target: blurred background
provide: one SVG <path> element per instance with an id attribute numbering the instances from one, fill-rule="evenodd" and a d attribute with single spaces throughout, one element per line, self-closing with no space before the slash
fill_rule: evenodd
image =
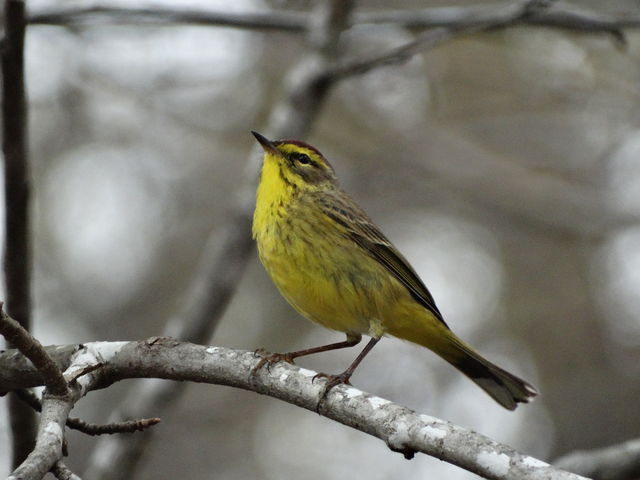
<path id="1" fill-rule="evenodd" d="M 354 196 L 407 257 L 429 287 L 450 327 L 487 357 L 537 386 L 541 396 L 532 404 L 509 413 L 431 352 L 389 337 L 380 343 L 352 378 L 354 385 L 409 407 L 468 427 L 546 461 L 572 450 L 599 447 L 636 437 L 640 428 L 637 403 L 640 393 L 640 36 L 631 30 L 623 48 L 609 35 L 522 26 L 458 39 L 406 61 L 346 80 L 330 93 L 308 139 L 333 163 L 344 188 Z M 88 27 L 30 26 L 26 44 L 33 191 L 35 335 L 45 344 L 145 338 L 162 333 L 167 320 L 181 307 L 208 236 L 225 230 L 238 186 L 248 182 L 243 170 L 255 142 L 248 130 L 264 131 L 269 110 L 281 96 L 283 75 L 307 50 L 299 35 L 202 26 L 95 25 Z M 135 478 L 406 478 L 475 479 L 473 475 L 424 455 L 407 462 L 376 439 L 274 399 L 225 387 L 193 384 L 159 426 Z M 342 334 L 327 331 L 300 318 L 278 294 L 253 253 L 233 300 L 210 343 L 230 347 L 287 351 L 343 340 Z M 354 56 L 377 53 L 409 41 L 414 34 L 400 27 L 354 27 L 344 34 L 341 45 Z M 102 423 L 133 381 L 88 395 L 72 413 Z M 310 10 L 313 2 L 244 0 L 232 2 L 204 0 L 184 5 L 229 11 Z M 358 353 L 352 349 L 304 358 L 298 364 L 323 372 L 341 372 Z M 68 466 L 81 475 L 95 442 L 72 430 Z M 606 13 L 637 12 L 637 1 L 573 2 Z M 394 1 L 394 9 L 439 6 L 448 2 Z M 385 8 L 387 2 L 360 0 L 357 11 Z M 0 415 L 0 446 L 8 443 L 6 415 Z M 0 471 L 9 471 L 8 449 L 0 448 Z M 84 4 L 33 0 L 28 7 Z"/>

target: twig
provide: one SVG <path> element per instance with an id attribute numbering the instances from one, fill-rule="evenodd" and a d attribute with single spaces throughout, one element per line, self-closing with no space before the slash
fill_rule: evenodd
<path id="1" fill-rule="evenodd" d="M 57 461 L 54 465 L 51 470 L 51 472 L 57 479 L 62 480 L 82 480 L 79 476 L 73 473 L 62 461 Z"/>
<path id="2" fill-rule="evenodd" d="M 616 445 L 600 449 L 577 451 L 563 456 L 554 461 L 554 466 L 572 471 L 596 480 L 624 480 L 640 478 L 640 439 L 635 439 Z"/>
<path id="3" fill-rule="evenodd" d="M 161 422 L 160 418 L 154 417 L 156 418 L 145 418 L 107 424 L 98 424 L 90 423 L 74 418 L 70 418 L 67 423 L 69 427 L 80 431 L 86 434 L 94 436 L 107 434 L 132 433 L 143 431 Z"/>
<path id="4" fill-rule="evenodd" d="M 563 471 L 472 431 L 427 415 L 421 415 L 402 406 L 346 385 L 341 385 L 331 390 L 321 411 L 321 415 L 381 439 L 393 450 L 409 457 L 415 452 L 421 452 L 451 463 L 488 479 L 513 480 L 577 480 L 583 477 Z M 283 400 L 314 412 L 323 386 L 323 381 L 312 381 L 316 372 L 284 363 L 275 364 L 271 369 L 262 369 L 252 378 L 250 373 L 260 360 L 252 352 L 218 347 L 209 347 L 180 342 L 169 339 L 162 339 L 152 344 L 144 341 L 134 342 L 98 342 L 85 344 L 81 355 L 98 359 L 105 364 L 103 368 L 91 373 L 86 391 L 106 387 L 117 381 L 129 378 L 150 377 L 225 385 L 252 391 Z M 0 354 L 0 368 L 11 368 L 6 363 L 4 354 Z"/>
<path id="5" fill-rule="evenodd" d="M 39 341 L 36 339 L 17 322 L 6 314 L 3 309 L 3 303 L 0 301 L 0 332 L 6 339 L 9 344 L 15 347 L 24 355 L 28 358 L 42 375 L 43 383 L 49 389 L 52 394 L 62 396 L 67 395 L 67 383 L 58 367 L 53 361 Z"/>
<path id="6" fill-rule="evenodd" d="M 537 0 L 530 0 L 523 3 L 516 3 L 505 6 L 500 10 L 490 15 L 476 17 L 472 20 L 453 23 L 446 27 L 435 28 L 423 33 L 413 40 L 405 44 L 367 59 L 359 59 L 338 65 L 325 74 L 337 80 L 350 76 L 363 74 L 376 68 L 405 61 L 421 51 L 426 51 L 445 43 L 453 38 L 478 32 L 498 28 L 517 23 L 532 16 L 549 7 L 548 3 Z"/>
<path id="7" fill-rule="evenodd" d="M 90 423 L 77 418 L 69 417 L 66 422 L 66 426 L 92 436 L 107 434 L 126 433 L 133 433 L 138 431 L 142 431 L 161 422 L 161 418 L 146 418 L 107 424 L 100 424 Z M 42 408 L 42 404 L 35 394 L 29 390 L 25 389 L 16 391 L 18 397 L 36 411 L 40 412 Z"/>
<path id="8" fill-rule="evenodd" d="M 203 25 L 242 28 L 252 30 L 277 31 L 301 34 L 307 31 L 308 15 L 304 13 L 276 11 L 238 13 L 218 12 L 207 9 L 190 9 L 158 7 L 140 8 L 114 7 L 105 5 L 96 5 L 89 7 L 67 7 L 35 9 L 29 13 L 28 23 L 37 24 L 71 26 L 89 26 L 99 24 Z M 388 10 L 356 13 L 352 16 L 350 25 L 395 25 L 414 30 L 422 30 L 440 27 L 451 28 L 464 28 L 480 24 L 495 22 L 504 12 L 523 4 L 516 2 L 499 2 L 493 4 L 446 7 L 433 7 L 422 9 Z M 520 20 L 520 24 L 560 28 L 573 30 L 608 33 L 625 29 L 640 29 L 640 16 L 631 14 L 619 15 L 608 15 L 583 9 L 564 3 L 554 5 L 550 8 L 539 10 Z"/>
<path id="9" fill-rule="evenodd" d="M 303 33 L 306 29 L 306 14 L 297 12 L 255 12 L 239 14 L 206 10 L 174 8 L 165 8 L 158 6 L 142 8 L 115 7 L 103 5 L 96 5 L 89 7 L 71 7 L 45 8 L 29 12 L 29 23 L 33 24 L 78 26 L 83 25 L 106 24 L 176 24 L 225 26 L 255 30 L 272 30 Z"/>
<path id="10" fill-rule="evenodd" d="M 416 10 L 391 10 L 376 12 L 355 14 L 354 21 L 358 24 L 390 24 L 414 30 L 441 27 L 450 27 L 463 28 L 481 24 L 494 22 L 499 17 L 513 8 L 518 9 L 527 2 L 500 2 L 491 4 L 447 7 L 435 7 Z M 575 30 L 597 32 L 607 32 L 620 29 L 635 29 L 640 27 L 640 16 L 631 14 L 619 15 L 608 15 L 580 8 L 567 3 L 549 2 L 538 2 L 527 16 L 522 17 L 518 23 L 528 25 L 543 26 Z"/>

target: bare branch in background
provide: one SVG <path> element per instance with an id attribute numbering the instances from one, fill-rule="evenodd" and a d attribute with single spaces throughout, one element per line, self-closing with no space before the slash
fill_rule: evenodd
<path id="1" fill-rule="evenodd" d="M 333 77 L 333 81 L 351 76 L 363 74 L 376 68 L 406 61 L 416 54 L 436 47 L 456 37 L 482 31 L 516 24 L 549 7 L 549 5 L 533 0 L 520 4 L 516 3 L 505 6 L 492 15 L 486 15 L 475 18 L 473 22 L 461 22 L 452 24 L 447 27 L 436 28 L 419 35 L 414 40 L 368 59 L 359 59 L 339 65 L 326 73 Z"/>
<path id="2" fill-rule="evenodd" d="M 280 11 L 238 13 L 217 12 L 209 10 L 169 8 L 129 8 L 94 5 L 90 7 L 69 7 L 34 9 L 29 13 L 29 22 L 33 24 L 84 26 L 104 24 L 149 24 L 153 25 L 176 24 L 227 26 L 246 29 L 298 33 L 306 33 L 308 21 L 307 13 Z M 414 30 L 420 30 L 439 27 L 452 28 L 467 28 L 484 24 L 497 22 L 501 16 L 513 9 L 518 9 L 530 2 L 501 2 L 493 4 L 428 8 L 415 10 L 357 12 L 351 17 L 350 25 L 395 25 Z M 631 14 L 611 15 L 603 14 L 565 3 L 550 2 L 549 8 L 535 8 L 520 20 L 521 24 L 544 26 L 581 31 L 610 33 L 624 29 L 636 29 L 640 27 L 640 16 Z"/>
<path id="3" fill-rule="evenodd" d="M 25 5 L 23 0 L 5 0 L 4 19 L 4 38 L 2 44 L 2 146 L 4 157 L 5 217 L 4 277 L 6 292 L 6 307 L 8 312 L 25 330 L 30 330 L 31 320 L 31 252 L 29 202 L 30 192 L 29 181 L 27 128 L 28 124 L 24 71 L 24 43 L 26 19 Z M 9 398 L 8 407 L 11 427 L 12 461 L 14 466 L 19 465 L 33 448 L 36 431 L 36 425 L 34 413 L 12 394 Z"/>
<path id="4" fill-rule="evenodd" d="M 253 352 L 183 343 L 170 339 L 159 339 L 153 342 L 98 342 L 85 344 L 79 353 L 72 354 L 70 370 L 83 368 L 92 359 L 103 363 L 104 367 L 93 372 L 82 383 L 84 388 L 74 394 L 73 402 L 92 389 L 103 388 L 125 378 L 151 377 L 225 385 L 252 391 L 279 399 L 314 412 L 324 386 L 322 381 L 312 381 L 316 372 L 281 362 L 270 369 L 261 369 L 253 378 L 250 374 L 260 360 Z M 506 445 L 500 444 L 482 435 L 428 415 L 421 415 L 405 407 L 346 385 L 341 385 L 331 390 L 320 412 L 321 415 L 381 439 L 393 450 L 411 458 L 414 453 L 421 452 L 451 463 L 488 479 L 513 480 L 578 480 L 584 478 L 556 468 L 542 461 L 520 453 Z M 56 411 L 58 417 L 50 419 L 62 428 L 61 418 L 65 416 L 65 406 L 60 406 Z M 40 471 L 50 468 L 57 461 L 43 455 Z M 5 354 L 0 354 L 0 367 L 11 369 Z M 49 449 L 59 453 L 59 446 L 51 445 Z"/>
<path id="5" fill-rule="evenodd" d="M 254 147 L 244 169 L 244 183 L 240 186 L 234 208 L 229 217 L 229 222 L 212 232 L 184 304 L 184 309 L 169 322 L 166 334 L 187 341 L 203 344 L 209 340 L 234 293 L 253 248 L 250 232 L 250 222 L 258 173 L 260 166 L 258 149 Z M 278 136 L 305 136 L 309 131 L 329 88 L 327 82 L 320 82 L 323 73 L 336 58 L 338 37 L 347 25 L 352 3 L 342 0 L 332 0 L 318 4 L 318 9 L 312 17 L 318 21 L 308 26 L 308 36 L 315 53 L 310 54 L 286 76 L 284 98 L 274 107 L 267 130 Z M 99 479 L 130 478 L 143 453 L 144 448 L 153 437 L 149 433 L 143 436 L 102 438 L 97 444 L 87 470 L 87 477 Z M 111 416 L 112 421 L 119 422 L 126 419 L 142 417 L 151 412 L 162 417 L 164 411 L 175 402 L 185 388 L 184 384 L 149 381 L 134 387 L 118 411 Z M 104 451 L 111 452 L 108 458 L 104 455 Z"/>
<path id="6" fill-rule="evenodd" d="M 210 25 L 269 31 L 270 30 L 301 33 L 306 32 L 307 18 L 306 13 L 296 12 L 276 12 L 268 11 L 264 12 L 242 13 L 217 12 L 208 10 L 165 8 L 161 6 L 146 8 L 126 8 L 103 5 L 94 5 L 89 7 L 64 7 L 39 9 L 30 11 L 29 16 L 29 23 L 34 24 L 79 26 L 84 25 L 117 24 L 140 24 L 163 25 L 169 24 L 196 25 Z"/>
<path id="7" fill-rule="evenodd" d="M 553 464 L 559 468 L 567 469 L 596 480 L 626 480 L 640 478 L 640 438 L 620 444 L 600 449 L 572 452 L 557 459 Z"/>

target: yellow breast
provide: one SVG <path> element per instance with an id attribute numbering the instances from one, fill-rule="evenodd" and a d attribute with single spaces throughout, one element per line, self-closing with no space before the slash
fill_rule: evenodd
<path id="1" fill-rule="evenodd" d="M 408 293 L 383 267 L 368 256 L 346 235 L 343 228 L 327 217 L 313 201 L 313 197 L 308 195 L 297 186 L 288 184 L 280 175 L 277 164 L 265 161 L 257 194 L 256 210 L 254 214 L 253 233 L 257 243 L 260 259 L 277 287 L 290 304 L 306 317 L 328 328 L 344 332 L 372 334 L 378 337 L 384 333 L 383 319 L 395 316 L 388 310 L 394 307 L 400 297 L 409 299 Z"/>

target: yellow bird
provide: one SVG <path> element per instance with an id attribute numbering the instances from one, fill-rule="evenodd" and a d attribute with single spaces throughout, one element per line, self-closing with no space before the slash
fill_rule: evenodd
<path id="1" fill-rule="evenodd" d="M 288 353 L 265 355 L 256 370 L 265 364 L 283 360 L 292 363 L 295 358 L 319 352 L 354 346 L 360 342 L 363 334 L 372 338 L 348 369 L 338 375 L 319 374 L 328 379 L 323 395 L 336 385 L 348 382 L 355 369 L 382 336 L 391 335 L 423 346 L 433 351 L 467 376 L 505 408 L 514 410 L 518 402 L 527 402 L 538 393 L 531 385 L 488 361 L 455 335 L 446 324 L 429 291 L 408 262 L 364 212 L 339 186 L 332 166 L 317 149 L 303 142 L 292 140 L 271 141 L 258 133 L 252 132 L 264 150 L 264 159 L 258 188 L 252 229 L 262 263 L 284 298 L 303 316 L 327 328 L 346 333 L 346 341 Z"/>

